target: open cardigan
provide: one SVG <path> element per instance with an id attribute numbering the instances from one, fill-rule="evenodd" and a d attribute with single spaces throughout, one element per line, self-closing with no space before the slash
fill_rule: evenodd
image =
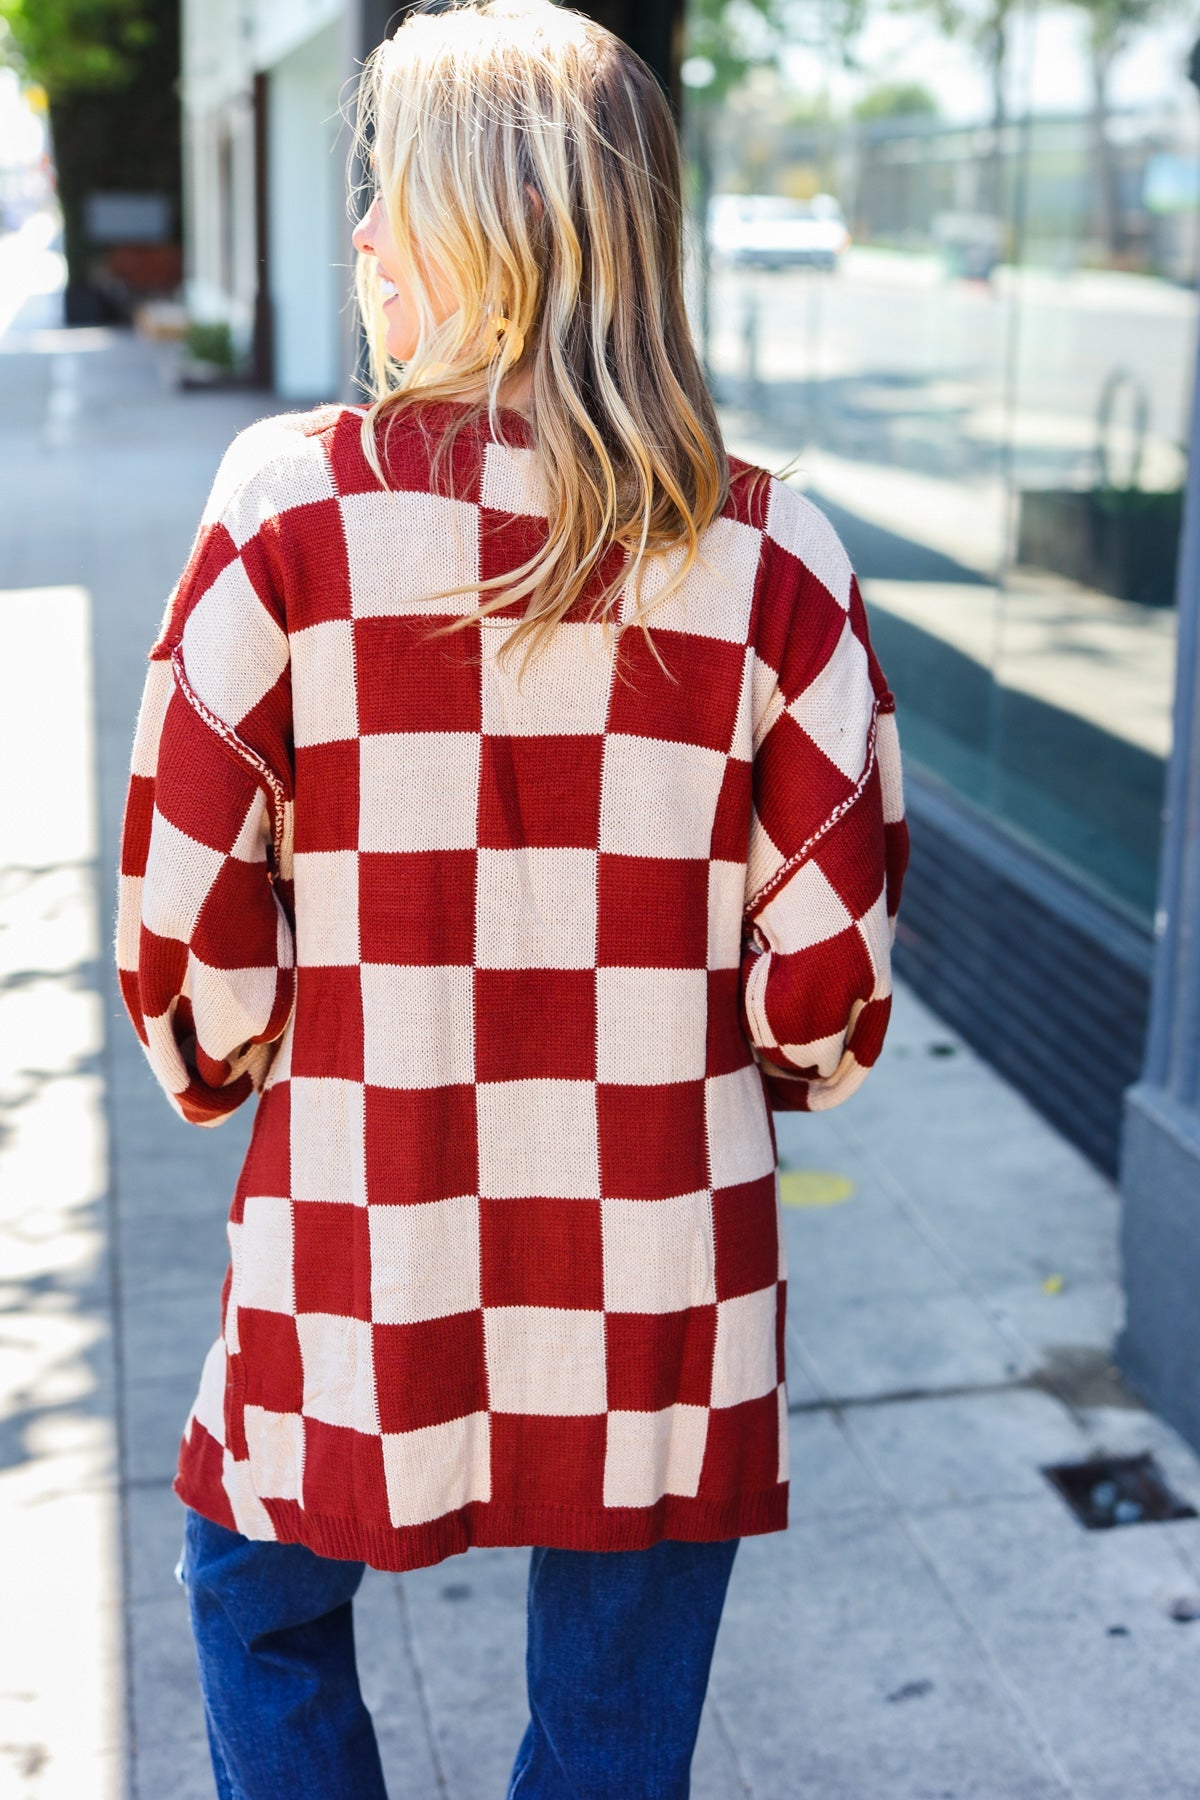
<path id="1" fill-rule="evenodd" d="M 651 614 L 653 651 L 637 628 L 610 641 L 579 604 L 524 673 L 497 657 L 523 607 L 452 634 L 438 630 L 477 601 L 429 596 L 519 566 L 547 531 L 525 417 L 428 406 L 391 426 L 384 490 L 360 450 L 361 409 L 341 406 L 267 420 L 240 435 L 226 455 L 151 659 L 133 754 L 121 863 L 118 956 L 123 994 L 156 1076 L 185 1120 L 212 1126 L 257 1093 L 255 1126 L 230 1213 L 221 1320 L 183 1436 L 176 1489 L 188 1506 L 237 1531 L 395 1570 L 434 1562 L 473 1543 L 615 1549 L 772 1531 L 787 1523 L 784 1282 L 771 1108 L 830 1108 L 853 1092 L 879 1054 L 890 1007 L 889 951 L 907 851 L 893 701 L 870 647 L 863 604 L 845 551 L 824 515 L 787 484 L 735 460 L 730 497 L 684 583 Z M 431 476 L 432 449 L 447 423 L 460 426 L 444 477 Z"/>

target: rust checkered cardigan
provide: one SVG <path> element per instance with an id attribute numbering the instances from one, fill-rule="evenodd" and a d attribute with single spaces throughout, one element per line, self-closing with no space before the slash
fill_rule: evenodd
<path id="1" fill-rule="evenodd" d="M 394 1569 L 429 1563 L 476 1542 L 610 1549 L 781 1529 L 787 1504 L 783 1265 L 770 1108 L 829 1108 L 854 1091 L 878 1055 L 890 1008 L 889 946 L 907 851 L 893 702 L 869 645 L 863 605 L 844 550 L 824 516 L 791 488 L 735 462 L 732 498 L 703 541 L 704 560 L 652 618 L 665 675 L 635 630 L 613 652 L 582 616 L 567 619 L 521 681 L 496 659 L 513 617 L 446 637 L 430 628 L 473 605 L 428 594 L 517 566 L 546 531 L 524 417 L 466 418 L 443 491 L 431 491 L 430 444 L 452 409 L 431 409 L 393 430 L 386 492 L 360 454 L 358 409 L 334 408 L 270 420 L 240 435 L 227 455 L 149 664 L 124 827 L 118 948 L 123 994 L 156 1075 L 185 1119 L 209 1126 L 258 1093 L 254 1132 L 231 1210 L 221 1322 L 182 1441 L 176 1490 L 191 1507 L 240 1532 Z"/>

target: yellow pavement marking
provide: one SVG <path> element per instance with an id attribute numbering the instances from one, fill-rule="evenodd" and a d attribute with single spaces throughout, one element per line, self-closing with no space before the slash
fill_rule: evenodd
<path id="1" fill-rule="evenodd" d="M 835 1172 L 816 1170 L 782 1172 L 780 1179 L 781 1198 L 784 1205 L 795 1207 L 825 1207 L 840 1204 L 852 1196 L 855 1191 L 853 1181 Z"/>

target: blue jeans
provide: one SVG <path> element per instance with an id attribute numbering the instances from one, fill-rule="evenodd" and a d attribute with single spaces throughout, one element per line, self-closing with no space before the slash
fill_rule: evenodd
<path id="1" fill-rule="evenodd" d="M 710 1543 L 662 1542 L 647 1550 L 599 1553 L 535 1548 L 530 1555 L 526 1665 L 531 1718 L 515 1760 L 507 1800 L 684 1800 L 715 1639 L 738 1540 Z M 188 1510 L 180 1571 L 188 1596 L 219 1800 L 387 1800 L 374 1731 L 357 1683 L 351 1604 L 365 1569 L 361 1563 L 321 1558 L 302 1546 L 250 1541 Z"/>

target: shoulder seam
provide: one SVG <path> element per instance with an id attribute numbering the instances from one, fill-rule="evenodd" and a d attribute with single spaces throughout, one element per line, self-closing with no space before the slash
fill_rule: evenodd
<path id="1" fill-rule="evenodd" d="M 181 643 L 172 650 L 170 658 L 177 686 L 184 700 L 217 739 L 224 749 L 242 765 L 249 768 L 270 799 L 275 873 L 280 870 L 284 836 L 284 817 L 286 798 L 285 786 L 273 769 L 225 722 L 208 708 L 192 688 L 186 672 Z"/>
<path id="2" fill-rule="evenodd" d="M 834 808 L 825 820 L 759 889 L 745 903 L 744 916 L 749 917 L 770 899 L 803 862 L 808 860 L 818 843 L 856 804 L 866 787 L 876 762 L 878 720 L 881 714 L 895 711 L 894 699 L 888 695 L 874 698 L 868 732 L 866 758 L 854 790 Z"/>

